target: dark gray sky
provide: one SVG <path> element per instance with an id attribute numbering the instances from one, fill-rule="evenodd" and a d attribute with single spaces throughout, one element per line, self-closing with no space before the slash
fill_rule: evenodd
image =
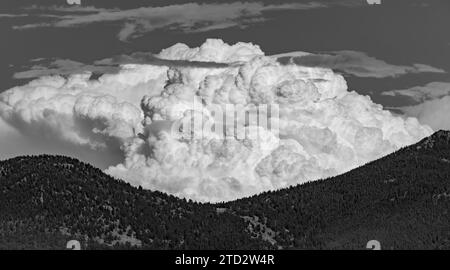
<path id="1" fill-rule="evenodd" d="M 44 69 L 53 62 L 52 70 L 58 70 L 58 64 L 70 63 L 68 70 L 73 66 L 77 70 L 98 60 L 118 55 L 130 55 L 135 52 L 146 52 L 155 53 L 180 41 L 194 47 L 202 44 L 206 38 L 220 38 L 229 43 L 244 41 L 257 43 L 268 55 L 296 51 L 306 51 L 318 54 L 317 58 L 308 60 L 309 65 L 328 66 L 346 74 L 350 88 L 369 95 L 376 101 L 388 106 L 408 105 L 406 98 L 381 95 L 383 91 L 409 88 L 434 82 L 450 82 L 450 37 L 448 29 L 450 22 L 450 0 L 384 0 L 381 5 L 369 5 L 366 0 L 259 1 L 234 2 L 221 0 L 215 1 L 163 0 L 83 0 L 80 7 L 69 7 L 64 0 L 2 0 L 0 4 L 0 32 L 3 37 L 0 48 L 0 92 L 30 79 L 22 73 L 33 68 Z M 111 12 L 119 12 L 120 16 L 110 17 Z M 160 7 L 157 11 L 150 7 Z M 305 63 L 304 59 L 295 61 Z"/>

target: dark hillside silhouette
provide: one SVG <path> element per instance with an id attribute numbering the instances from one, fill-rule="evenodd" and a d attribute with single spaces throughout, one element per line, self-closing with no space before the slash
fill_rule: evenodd
<path id="1" fill-rule="evenodd" d="M 122 181 L 114 179 L 100 170 L 72 158 L 46 155 L 14 158 L 0 163 L 0 249 L 64 249 L 67 241 L 73 239 L 80 240 L 84 249 L 327 249 L 364 249 L 368 241 L 374 239 L 380 241 L 383 249 L 449 249 L 450 243 L 450 132 L 440 131 L 416 144 L 400 150 L 390 155 L 339 176 L 221 204 L 202 204 L 177 198 L 163 193 L 135 188 Z"/>

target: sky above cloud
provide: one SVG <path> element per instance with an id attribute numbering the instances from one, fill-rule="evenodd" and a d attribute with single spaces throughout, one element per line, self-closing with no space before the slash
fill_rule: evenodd
<path id="1" fill-rule="evenodd" d="M 173 5 L 181 5 L 195 2 L 201 4 L 207 4 L 213 2 L 206 0 L 199 0 L 195 1 L 191 0 L 154 0 L 150 1 L 146 0 L 81 0 L 81 6 L 84 6 L 100 8 L 105 8 L 132 9 L 144 6 L 159 7 Z M 332 6 L 336 5 L 343 6 L 367 5 L 367 0 L 340 0 L 339 2 L 334 0 L 298 0 L 294 1 L 290 0 L 247 0 L 241 2 L 260 3 L 267 5 L 275 4 L 278 5 L 296 3 L 304 4 L 315 3 L 319 3 L 323 5 Z M 26 0 L 3 0 L 0 4 L 0 10 L 15 10 L 28 7 L 32 5 L 43 7 L 64 6 L 67 0 L 42 0 L 38 1 Z M 229 0 L 215 0 L 214 3 L 221 4 L 231 3 Z M 74 7 L 78 5 L 70 5 Z"/>
<path id="2" fill-rule="evenodd" d="M 293 10 L 306 10 L 329 7 L 319 2 L 297 3 L 291 3 L 266 5 L 259 2 L 231 2 L 220 4 L 214 3 L 210 4 L 188 3 L 189 4 L 170 5 L 159 7 L 143 7 L 123 10 L 117 9 L 105 9 L 88 6 L 84 7 L 80 6 L 72 6 L 68 7 L 54 6 L 49 7 L 33 6 L 26 9 L 32 11 L 52 12 L 53 17 L 51 21 L 47 21 L 29 24 L 13 26 L 17 30 L 28 30 L 41 27 L 63 27 L 61 28 L 84 26 L 97 23 L 109 23 L 118 22 L 123 24 L 120 29 L 117 36 L 122 41 L 126 41 L 133 37 L 138 37 L 146 33 L 159 29 L 168 28 L 188 32 L 200 32 L 235 27 L 244 27 L 254 23 L 260 23 L 266 20 L 264 12 L 271 12 Z"/>

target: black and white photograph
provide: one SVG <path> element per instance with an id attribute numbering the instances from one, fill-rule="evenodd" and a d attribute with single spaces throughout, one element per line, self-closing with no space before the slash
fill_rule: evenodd
<path id="1" fill-rule="evenodd" d="M 370 250 L 450 250 L 450 0 L 0 0 L 0 251 L 59 250 L 73 254 L 75 250 L 147 252 L 149 257 L 171 251 L 171 265 L 196 265 L 203 268 L 213 265 L 278 265 L 285 251 L 300 257 L 303 251 Z"/>

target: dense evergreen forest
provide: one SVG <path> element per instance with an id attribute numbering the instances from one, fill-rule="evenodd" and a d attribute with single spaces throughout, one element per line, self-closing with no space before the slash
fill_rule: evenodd
<path id="1" fill-rule="evenodd" d="M 221 204 L 204 204 L 188 201 L 158 192 L 133 187 L 123 181 L 114 179 L 100 170 L 72 158 L 50 155 L 21 157 L 0 162 L 0 249 L 64 249 L 68 240 L 77 239 L 84 249 L 365 249 L 367 241 L 377 239 L 384 249 L 450 249 L 450 132 L 440 131 L 416 144 L 400 150 L 388 156 L 339 176 Z"/>

